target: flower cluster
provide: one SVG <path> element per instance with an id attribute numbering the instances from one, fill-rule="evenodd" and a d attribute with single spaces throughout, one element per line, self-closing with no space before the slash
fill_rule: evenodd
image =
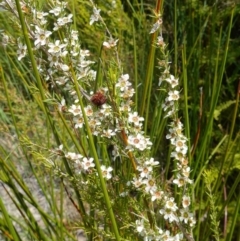
<path id="1" fill-rule="evenodd" d="M 144 240 L 155 241 L 160 241 L 164 240 L 171 241 L 178 241 L 183 240 L 183 234 L 179 233 L 172 235 L 171 234 L 169 230 L 164 230 L 158 227 L 156 227 L 156 231 L 153 233 L 149 233 L 150 227 L 147 227 L 147 220 L 144 218 L 136 220 L 136 222 L 137 232 L 142 236 L 144 236 L 145 238 Z M 146 232 L 149 235 L 146 237 Z"/>
<path id="2" fill-rule="evenodd" d="M 68 160 L 74 163 L 76 173 L 78 174 L 85 173 L 85 174 L 92 173 L 96 173 L 94 167 L 95 169 L 95 166 L 94 159 L 92 158 L 85 157 L 78 153 L 72 152 L 68 152 L 63 155 L 68 159 Z M 108 180 L 112 178 L 112 173 L 113 169 L 111 166 L 107 167 L 105 165 L 101 165 L 101 169 L 103 177 Z M 64 154 L 62 145 L 58 149 L 62 151 L 60 152 Z"/>
<path id="3" fill-rule="evenodd" d="M 58 103 L 58 111 L 65 113 L 70 113 L 72 116 L 72 122 L 75 129 L 84 129 L 84 120 L 82 111 L 79 104 L 79 97 L 77 94 L 76 88 L 80 89 L 88 102 L 84 109 L 93 135 L 109 139 L 115 136 L 118 130 L 113 124 L 114 119 L 113 114 L 112 107 L 106 103 L 106 89 L 102 88 L 101 93 L 104 97 L 100 100 L 101 104 L 101 108 L 95 108 L 94 103 L 99 100 L 99 96 L 97 96 L 92 93 L 88 94 L 86 90 L 82 89 L 82 84 L 91 82 L 96 76 L 96 72 L 90 67 L 94 62 L 87 59 L 90 55 L 89 50 L 81 49 L 78 31 L 72 29 L 73 15 L 69 13 L 68 7 L 66 2 L 57 0 L 51 2 L 45 12 L 38 10 L 34 2 L 21 2 L 22 10 L 26 17 L 32 24 L 28 24 L 28 34 L 33 46 L 32 50 L 37 60 L 37 66 L 42 78 L 50 83 L 54 87 L 62 91 L 68 92 L 73 103 L 66 107 L 66 102 L 63 97 Z M 75 164 L 75 166 L 79 173 L 83 172 L 88 173 L 93 171 L 95 166 L 93 159 L 78 153 L 69 152 L 65 154 L 66 158 Z M 19 38 L 17 42 L 18 49 L 17 52 L 17 57 L 19 61 L 23 59 L 27 56 L 27 48 L 23 40 Z M 1 5 L 6 9 L 14 13 L 18 12 L 17 11 L 15 3 L 11 1 L 6 1 Z M 102 170 L 103 176 L 107 179 L 111 178 L 112 167 L 107 167 L 102 164 Z M 95 8 L 94 13 L 91 17 L 91 24 L 99 20 L 100 14 L 100 10 Z M 76 79 L 79 86 L 75 86 L 74 79 Z M 116 45 L 118 41 L 114 41 L 110 45 Z"/>
<path id="4" fill-rule="evenodd" d="M 132 105 L 131 98 L 134 94 L 134 90 L 127 74 L 122 75 L 118 80 L 115 85 L 116 90 L 120 98 L 119 105 L 119 109 L 121 118 L 116 123 L 124 123 L 125 129 L 127 136 L 127 149 L 136 156 L 137 164 L 136 170 L 137 174 L 131 182 L 135 189 L 140 190 L 150 197 L 152 201 L 162 205 L 158 213 L 170 224 L 176 227 L 176 224 L 183 223 L 189 227 L 193 227 L 195 222 L 193 214 L 188 210 L 191 203 L 188 193 L 188 184 L 192 184 L 192 180 L 189 178 L 190 172 L 186 155 L 188 151 L 187 140 L 183 133 L 183 124 L 176 118 L 178 109 L 178 102 L 180 97 L 180 93 L 178 89 L 179 80 L 169 73 L 170 68 L 169 63 L 165 58 L 159 61 L 159 68 L 163 71 L 159 81 L 159 86 L 164 80 L 168 85 L 168 92 L 162 107 L 166 113 L 166 117 L 170 117 L 172 121 L 169 126 L 169 132 L 166 137 L 170 142 L 173 148 L 172 149 L 171 157 L 177 162 L 177 168 L 175 177 L 171 182 L 184 190 L 183 193 L 181 206 L 178 206 L 173 196 L 162 187 L 156 179 L 154 173 L 154 168 L 160 164 L 151 157 L 147 157 L 145 150 L 151 149 L 152 143 L 149 138 L 146 138 L 142 129 L 142 123 L 145 119 L 140 117 L 136 111 L 132 111 Z M 144 218 L 136 221 L 136 228 L 138 233 L 148 240 L 184 240 L 184 235 L 181 229 L 176 235 L 171 235 L 170 229 L 165 231 L 161 228 L 156 226 L 157 233 L 143 225 L 148 223 Z M 159 18 L 149 33 L 153 33 L 159 30 L 160 34 L 157 38 L 156 44 L 163 52 L 166 46 L 162 36 L 162 19 Z M 101 17 L 94 17 L 96 13 L 96 8 L 94 8 L 94 13 L 91 19 L 103 21 Z M 110 46 L 110 44 L 105 43 L 106 48 Z M 121 124 L 116 128 L 121 130 Z M 127 194 L 123 193 L 120 195 L 124 196 Z M 112 41 L 114 46 L 116 43 Z"/>
<path id="5" fill-rule="evenodd" d="M 183 133 L 183 125 L 177 117 L 178 105 L 180 94 L 178 89 L 179 80 L 169 73 L 169 62 L 164 58 L 158 62 L 162 73 L 159 81 L 159 85 L 166 81 L 168 92 L 162 107 L 166 114 L 171 120 L 166 138 L 170 142 L 172 149 L 171 156 L 174 160 L 177 168 L 174 172 L 174 178 L 167 182 L 179 189 L 180 196 L 177 200 L 181 200 L 179 206 L 170 191 L 166 190 L 156 176 L 156 170 L 160 163 L 153 157 L 149 156 L 152 143 L 142 129 L 144 120 L 133 107 L 132 98 L 135 92 L 128 74 L 123 74 L 121 69 L 111 87 L 105 83 L 93 92 L 91 88 L 93 82 L 96 78 L 96 72 L 90 68 L 94 62 L 89 60 L 90 52 L 81 48 L 78 31 L 72 29 L 73 15 L 68 13 L 67 5 L 64 1 L 52 1 L 50 11 L 43 12 L 36 9 L 34 4 L 22 2 L 22 6 L 28 7 L 28 18 L 32 18 L 33 24 L 28 26 L 29 36 L 32 42 L 34 52 L 41 77 L 57 89 L 60 94 L 58 101 L 58 115 L 65 115 L 76 134 L 81 136 L 87 143 L 86 130 L 86 121 L 90 129 L 91 133 L 99 143 L 114 146 L 113 155 L 113 160 L 122 155 L 126 159 L 132 158 L 136 164 L 134 177 L 130 176 L 126 183 L 142 193 L 157 209 L 157 215 L 161 216 L 167 224 L 160 227 L 156 224 L 155 228 L 151 229 L 147 219 L 143 217 L 133 224 L 138 234 L 149 240 L 184 240 L 184 234 L 182 230 L 177 228 L 178 224 L 186 227 L 187 233 L 191 233 L 191 229 L 195 223 L 194 216 L 190 211 L 191 201 L 189 195 L 189 187 L 192 183 L 187 156 L 188 149 L 187 140 Z M 96 176 L 95 161 L 81 145 L 83 152 L 64 152 L 62 147 L 58 148 L 63 156 L 74 166 L 77 176 L 87 176 L 92 173 Z M 110 180 L 116 174 L 108 162 L 106 147 L 104 145 L 104 154 L 100 152 L 105 159 L 101 169 L 102 175 L 106 180 Z M 164 52 L 166 47 L 162 35 L 162 18 L 158 19 L 149 33 L 154 33 L 159 30 L 160 34 L 157 38 L 156 44 Z M 106 28 L 109 40 L 102 43 L 107 52 L 111 49 L 117 51 L 118 39 L 114 40 L 109 30 Z M 17 44 L 18 48 L 17 55 L 18 60 L 24 59 L 27 54 L 27 49 L 23 40 L 18 39 Z M 90 26 L 99 21 L 106 27 L 100 14 L 100 10 L 93 4 L 93 13 L 90 18 Z M 3 6 L 15 13 L 16 9 L 14 4 Z M 69 95 L 67 102 L 61 95 L 63 91 Z M 81 104 L 80 98 L 84 98 L 84 108 Z M 164 230 L 165 225 L 170 229 Z"/>
<path id="6" fill-rule="evenodd" d="M 163 19 L 159 18 L 149 33 L 153 33 L 160 29 L 160 35 L 157 39 L 156 44 L 163 53 L 164 58 L 159 61 L 159 67 L 162 71 L 162 75 L 159 79 L 159 85 L 161 85 L 164 80 L 168 86 L 168 92 L 165 101 L 162 105 L 163 110 L 166 112 L 166 117 L 172 118 L 166 137 L 170 141 L 172 148 L 171 156 L 176 163 L 177 167 L 175 171 L 175 177 L 170 181 L 175 185 L 182 190 L 183 195 L 181 197 L 181 207 L 178 206 L 174 198 L 170 193 L 163 190 L 152 175 L 152 168 L 157 162 L 152 166 L 149 161 L 141 162 L 141 165 L 137 169 L 139 172 L 139 176 L 132 181 L 135 188 L 140 189 L 151 195 L 151 201 L 161 201 L 161 207 L 159 211 L 160 215 L 168 222 L 170 228 L 170 224 L 179 226 L 181 222 L 188 227 L 184 233 L 182 229 L 176 235 L 171 235 L 170 229 L 166 230 L 156 226 L 155 229 L 157 232 L 150 229 L 146 217 L 136 221 L 136 226 L 137 232 L 147 240 L 166 240 L 170 241 L 175 240 L 183 240 L 187 232 L 190 238 L 192 228 L 195 224 L 195 219 L 193 213 L 191 213 L 189 209 L 191 202 L 189 195 L 189 185 L 194 182 L 189 178 L 190 174 L 190 168 L 188 165 L 187 151 L 188 152 L 187 138 L 183 135 L 183 125 L 177 117 L 178 103 L 181 94 L 177 88 L 179 83 L 178 79 L 169 73 L 169 63 L 166 58 L 165 49 L 166 46 L 163 40 L 161 27 Z"/>

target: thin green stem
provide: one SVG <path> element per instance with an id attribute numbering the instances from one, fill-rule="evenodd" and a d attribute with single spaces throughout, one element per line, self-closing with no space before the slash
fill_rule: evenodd
<path id="1" fill-rule="evenodd" d="M 222 64 L 219 75 L 219 82 L 222 81 L 223 76 L 225 69 L 226 62 L 228 53 L 230 38 L 231 31 L 232 27 L 232 23 L 234 14 L 235 8 L 233 8 L 231 13 L 230 22 L 228 27 L 228 31 L 226 44 L 225 48 L 224 55 L 222 62 Z M 220 170 L 219 171 L 220 175 L 219 175 L 217 180 L 215 184 L 214 190 L 217 190 L 221 182 L 220 181 L 221 175 L 225 161 L 227 160 L 229 145 L 230 147 L 230 141 L 233 133 L 233 129 L 234 125 L 231 126 L 231 131 L 228 143 L 226 147 L 226 149 L 224 159 L 221 164 Z M 220 89 L 219 87 L 217 95 L 219 95 Z M 214 109 L 216 105 L 215 103 L 214 107 Z M 235 125 L 235 121 L 234 119 L 234 123 Z M 219 86 L 221 86 L 220 83 Z"/>
<path id="2" fill-rule="evenodd" d="M 146 77 L 143 86 L 142 100 L 141 105 L 140 112 L 140 116 L 144 116 L 144 112 L 149 109 L 149 105 L 150 101 L 146 101 L 147 98 L 150 98 L 150 93 L 149 89 L 151 85 L 150 84 L 151 80 L 152 82 L 152 78 L 154 66 L 155 51 L 156 49 L 154 45 L 154 44 L 156 40 L 157 34 L 156 32 L 152 34 L 151 45 L 148 58 L 148 63 L 146 73 Z M 157 3 L 155 12 L 158 14 L 162 13 L 162 2 L 164 1 L 158 0 Z M 145 121 L 144 128 L 145 132 L 147 129 L 147 121 Z M 145 120 L 147 120 L 149 111 L 147 111 L 147 112 L 145 115 Z M 148 103 L 148 105 L 145 104 Z"/>
<path id="3" fill-rule="evenodd" d="M 240 202 L 240 193 L 238 189 L 238 193 L 236 195 L 238 196 L 236 205 L 235 206 L 235 210 L 233 212 L 234 214 L 232 222 L 230 229 L 230 231 L 227 237 L 226 241 L 230 241 L 233 240 L 233 234 L 235 229 L 238 229 L 238 224 L 239 224 L 237 220 L 239 219 Z M 240 176 L 239 174 L 238 176 Z M 239 235 L 238 236 L 239 238 Z"/>
<path id="4" fill-rule="evenodd" d="M 174 74 L 176 77 L 177 73 L 178 57 L 178 49 L 177 34 L 177 0 L 175 0 L 174 3 Z"/>
<path id="5" fill-rule="evenodd" d="M 191 148 L 190 141 L 190 129 L 189 120 L 188 107 L 189 109 L 188 100 L 188 86 L 187 71 L 186 54 L 186 48 L 185 44 L 184 44 L 182 52 L 182 56 L 183 70 L 183 83 L 184 101 L 184 108 L 185 126 L 185 130 L 186 136 L 189 141 L 188 142 L 188 158 L 190 165 L 191 163 L 191 155 L 190 146 Z"/>
<path id="6" fill-rule="evenodd" d="M 218 68 L 219 55 L 220 47 L 220 40 L 219 42 L 216 61 L 215 68 L 214 83 L 218 83 L 217 85 L 215 84 L 212 85 L 216 86 L 216 90 L 213 90 L 212 97 L 209 106 L 211 106 L 207 124 L 204 129 L 203 140 L 201 146 L 200 146 L 197 158 L 195 167 L 196 167 L 193 171 L 193 176 L 195 176 L 195 174 L 198 169 L 197 167 L 200 165 L 204 165 L 204 161 L 202 164 L 200 161 L 202 159 L 205 152 L 206 146 L 208 146 L 210 138 L 209 133 L 211 133 L 212 125 L 213 121 L 214 113 L 217 103 L 219 96 L 220 90 L 221 88 L 222 78 L 219 78 L 219 76 L 217 72 Z M 222 33 L 222 27 L 219 34 L 219 38 L 221 39 Z"/>
<path id="7" fill-rule="evenodd" d="M 135 95 L 135 102 L 136 108 L 134 109 L 138 110 L 138 98 L 139 94 L 138 89 L 138 71 L 137 67 L 138 65 L 137 52 L 137 48 L 136 39 L 135 30 L 134 21 L 132 21 L 133 37 L 133 45 L 134 51 L 133 49 L 134 57 L 134 79 Z"/>
<path id="8" fill-rule="evenodd" d="M 20 241 L 22 239 L 19 239 L 19 236 L 18 236 L 16 231 L 10 218 L 7 211 L 1 198 L 0 196 L 0 209 L 3 216 L 6 222 L 6 224 L 9 230 L 11 237 L 12 235 L 12 240 L 16 241 Z"/>

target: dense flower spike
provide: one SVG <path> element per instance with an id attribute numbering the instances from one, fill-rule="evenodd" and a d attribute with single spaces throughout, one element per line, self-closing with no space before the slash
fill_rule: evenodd
<path id="1" fill-rule="evenodd" d="M 183 125 L 180 120 L 176 118 L 178 110 L 178 102 L 180 98 L 180 92 L 176 88 L 178 85 L 178 79 L 169 73 L 169 63 L 166 58 L 159 61 L 159 67 L 162 71 L 162 75 L 159 79 L 159 84 L 160 86 L 164 80 L 169 86 L 167 96 L 164 103 L 162 105 L 163 110 L 167 112 L 166 117 L 170 117 L 172 121 L 170 124 L 169 132 L 166 136 L 166 139 L 170 140 L 172 147 L 172 151 L 171 156 L 177 164 L 177 168 L 175 171 L 175 177 L 172 181 L 185 195 L 182 196 L 182 207 L 178 207 L 177 204 L 171 194 L 160 190 L 152 176 L 151 177 L 152 169 L 149 163 L 154 163 L 153 158 L 150 158 L 151 162 L 147 161 L 136 169 L 139 171 L 140 179 L 134 179 L 133 185 L 137 188 L 145 187 L 145 192 L 150 192 L 152 201 L 156 201 L 160 200 L 165 205 L 158 211 L 168 223 L 174 226 L 177 223 L 181 222 L 188 226 L 186 233 L 191 233 L 193 227 L 195 222 L 193 214 L 188 210 L 191 202 L 190 198 L 187 194 L 190 186 L 193 182 L 189 177 L 190 173 L 190 168 L 188 167 L 187 154 L 188 150 L 187 139 L 183 134 Z M 158 227 L 159 233 L 148 235 L 149 231 L 146 226 L 146 222 L 142 220 L 136 220 L 136 229 L 139 234 L 149 240 L 183 240 L 185 237 L 181 230 L 177 235 L 173 236 L 169 230 L 164 231 Z M 157 39 L 156 45 L 164 52 L 166 46 L 163 39 L 161 27 L 162 25 L 162 19 L 158 19 L 151 29 L 150 33 L 154 33 L 159 30 L 160 34 Z M 138 142 L 130 140 L 130 143 L 139 149 L 140 137 Z M 132 119 L 132 114 L 130 114 L 130 123 Z M 137 122 L 136 113 L 135 112 L 135 118 Z M 190 237 L 192 241 L 193 237 L 187 236 Z"/>
<path id="2" fill-rule="evenodd" d="M 166 113 L 166 117 L 170 117 L 172 120 L 169 126 L 169 133 L 165 136 L 170 142 L 172 146 L 172 151 L 171 156 L 177 164 L 177 168 L 175 171 L 175 178 L 173 178 L 171 182 L 177 186 L 185 195 L 182 196 L 182 206 L 178 207 L 174 199 L 170 193 L 161 190 L 161 186 L 152 175 L 154 166 L 160 164 L 151 157 L 150 160 L 140 161 L 137 169 L 139 173 L 139 178 L 134 178 L 132 184 L 136 189 L 144 191 L 148 195 L 150 194 L 152 202 L 157 202 L 163 206 L 159 210 L 160 215 L 168 222 L 169 227 L 181 222 L 187 226 L 186 233 L 191 233 L 193 227 L 195 223 L 194 215 L 189 210 L 191 201 L 189 196 L 185 194 L 188 194 L 190 185 L 194 182 L 189 178 L 190 174 L 190 167 L 188 167 L 187 154 L 188 150 L 187 139 L 183 134 L 183 125 L 180 120 L 176 118 L 178 110 L 178 102 L 180 98 L 180 91 L 176 89 L 179 86 L 178 79 L 169 73 L 169 63 L 166 58 L 159 61 L 159 67 L 162 71 L 162 75 L 159 79 L 159 86 L 165 81 L 168 85 L 168 92 L 162 107 Z M 183 240 L 185 237 L 181 229 L 175 236 L 171 234 L 171 229 L 165 231 L 159 227 L 155 229 L 160 231 L 158 233 L 150 231 L 147 219 L 136 220 L 136 231 L 147 240 Z M 142 137 L 139 133 L 135 136 L 129 135 L 128 142 L 132 150 L 135 148 L 143 152 L 147 146 Z M 160 47 L 161 51 L 165 51 L 165 44 L 162 35 L 162 19 L 158 19 L 149 33 L 154 33 L 159 30 L 160 34 L 157 39 L 156 45 Z M 141 125 L 140 121 L 144 121 L 138 117 L 137 112 L 129 113 L 128 122 L 137 125 Z M 117 85 L 122 92 L 128 85 L 128 76 L 126 75 L 120 78 Z"/>
<path id="3" fill-rule="evenodd" d="M 103 175 L 103 177 L 107 179 L 108 180 L 112 178 L 112 174 L 110 173 L 114 170 L 113 169 L 112 167 L 108 167 L 108 169 L 106 166 L 102 165 L 101 168 Z"/>

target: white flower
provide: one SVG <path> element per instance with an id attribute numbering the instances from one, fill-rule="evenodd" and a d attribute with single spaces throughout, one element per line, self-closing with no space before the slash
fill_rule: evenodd
<path id="1" fill-rule="evenodd" d="M 62 9 L 60 6 L 58 6 L 53 9 L 49 11 L 51 13 L 55 15 L 56 16 L 57 16 L 61 13 Z"/>
<path id="2" fill-rule="evenodd" d="M 80 52 L 81 58 L 85 58 L 84 57 L 90 56 L 90 51 L 88 50 L 81 49 Z"/>
<path id="3" fill-rule="evenodd" d="M 66 47 L 66 44 L 61 44 L 60 40 L 56 40 L 55 43 L 49 43 L 48 46 L 49 47 L 48 52 L 57 55 L 55 54 L 60 54 L 62 49 L 62 48 Z"/>
<path id="4" fill-rule="evenodd" d="M 108 169 L 106 166 L 102 165 L 101 168 L 102 173 L 104 178 L 106 178 L 108 180 L 112 178 L 112 174 L 110 173 L 114 170 L 113 169 L 112 167 L 108 167 Z"/>
<path id="5" fill-rule="evenodd" d="M 102 116 L 106 117 L 111 115 L 112 111 L 112 107 L 109 105 L 105 103 L 105 105 L 104 103 L 101 107 L 100 112 L 102 115 Z"/>
<path id="6" fill-rule="evenodd" d="M 117 84 L 116 82 L 116 87 L 119 87 L 121 91 L 123 91 L 128 88 L 128 87 L 132 85 L 128 80 L 129 79 L 129 75 L 128 74 L 124 74 L 126 75 L 123 75 L 119 78 Z"/>
<path id="7" fill-rule="evenodd" d="M 148 177 L 152 172 L 153 168 L 150 166 L 145 166 L 141 167 L 143 166 L 138 166 L 137 169 L 140 173 L 140 177 L 143 178 L 148 178 Z"/>
<path id="8" fill-rule="evenodd" d="M 188 223 L 190 227 L 196 226 L 195 225 L 196 223 L 196 219 L 195 219 L 193 214 L 191 213 L 189 213 L 190 219 L 189 217 Z"/>
<path id="9" fill-rule="evenodd" d="M 131 110 L 132 101 L 130 100 L 126 101 L 128 102 L 122 102 L 120 108 L 119 107 L 120 111 L 125 112 L 130 112 Z"/>
<path id="10" fill-rule="evenodd" d="M 18 48 L 17 53 L 18 59 L 19 61 L 26 56 L 26 51 L 27 53 L 26 49 L 27 51 L 27 46 L 22 44 L 22 43 L 19 42 L 18 44 Z"/>
<path id="11" fill-rule="evenodd" d="M 179 120 L 181 119 L 178 119 L 170 123 L 172 126 L 175 126 L 175 128 L 180 129 L 182 130 L 183 128 L 183 123 Z"/>
<path id="12" fill-rule="evenodd" d="M 173 182 L 175 184 L 179 187 L 181 187 L 185 185 L 186 183 L 186 178 L 185 178 L 179 174 L 177 174 L 177 179 L 174 179 Z"/>
<path id="13" fill-rule="evenodd" d="M 105 130 L 103 130 L 103 132 L 102 136 L 104 137 L 111 138 L 111 137 L 116 135 L 116 134 L 113 130 L 109 129 Z"/>
<path id="14" fill-rule="evenodd" d="M 135 113 L 129 113 L 128 120 L 130 123 L 134 123 L 134 125 L 139 126 L 141 124 L 140 121 L 144 121 L 144 118 L 143 117 L 139 117 L 137 112 L 133 112 Z"/>
<path id="15" fill-rule="evenodd" d="M 90 117 L 91 116 L 93 115 L 93 110 L 91 105 L 88 105 L 88 106 L 84 108 L 86 116 Z"/>
<path id="16" fill-rule="evenodd" d="M 65 85 L 68 80 L 66 77 L 62 76 L 60 77 L 58 77 L 56 81 L 57 84 L 60 85 Z"/>
<path id="17" fill-rule="evenodd" d="M 82 161 L 82 166 L 85 171 L 86 169 L 86 171 L 95 166 L 94 162 L 93 164 L 94 159 L 92 158 L 88 158 L 84 157 Z"/>
<path id="18" fill-rule="evenodd" d="M 111 38 L 108 42 L 104 41 L 103 44 L 103 46 L 109 49 L 110 49 L 116 46 L 118 41 L 118 40 L 119 39 L 115 40 Z"/>
<path id="19" fill-rule="evenodd" d="M 179 241 L 183 240 L 183 236 L 184 238 L 183 233 L 177 233 L 176 235 L 172 237 L 172 240 L 175 241 Z"/>
<path id="20" fill-rule="evenodd" d="M 166 209 L 169 209 L 173 211 L 174 213 L 178 208 L 175 202 L 174 203 L 174 198 L 172 197 L 167 200 L 165 205 Z"/>
<path id="21" fill-rule="evenodd" d="M 193 219 L 193 214 L 189 212 L 188 208 L 184 208 L 186 209 L 182 209 L 180 210 L 181 216 L 179 218 L 180 221 L 184 221 L 185 224 L 187 224 L 192 217 Z"/>
<path id="22" fill-rule="evenodd" d="M 47 31 L 45 30 L 40 28 L 37 26 L 35 26 L 35 34 L 34 39 L 35 37 L 34 45 L 37 46 L 37 47 L 46 45 L 47 40 L 48 38 L 52 33 L 53 32 Z"/>
<path id="23" fill-rule="evenodd" d="M 94 63 L 93 61 L 81 59 L 83 58 L 80 56 L 80 63 L 77 65 L 81 68 L 85 68 Z"/>
<path id="24" fill-rule="evenodd" d="M 145 231 L 144 224 L 144 220 L 142 219 L 140 220 L 136 220 L 136 224 L 137 232 L 139 233 L 143 233 Z"/>
<path id="25" fill-rule="evenodd" d="M 54 23 L 53 31 L 55 31 L 59 30 L 60 26 L 59 27 L 58 23 Z"/>
<path id="26" fill-rule="evenodd" d="M 190 167 L 186 167 L 182 169 L 182 173 L 184 177 L 188 178 L 190 174 Z"/>
<path id="27" fill-rule="evenodd" d="M 155 166 L 159 164 L 159 162 L 154 160 L 154 158 L 150 158 L 149 160 L 145 161 L 145 165 L 151 166 Z"/>
<path id="28" fill-rule="evenodd" d="M 162 199 L 164 192 L 163 191 L 155 190 L 151 190 L 150 192 L 152 196 L 151 195 L 151 200 L 154 201 L 160 199 L 158 200 Z"/>
<path id="29" fill-rule="evenodd" d="M 74 117 L 73 120 L 74 124 L 75 123 L 74 127 L 77 128 L 82 128 L 84 123 L 84 120 L 82 116 L 78 117 Z"/>
<path id="30" fill-rule="evenodd" d="M 168 96 L 166 99 L 166 100 L 172 102 L 170 101 L 175 101 L 179 99 L 180 98 L 179 93 L 179 91 L 175 90 L 173 91 L 169 91 Z"/>
<path id="31" fill-rule="evenodd" d="M 41 12 L 34 10 L 33 11 L 34 16 L 35 14 L 36 19 L 41 20 L 39 21 L 40 25 L 45 25 L 47 22 L 46 18 L 44 17 L 48 15 L 49 14 L 45 12 Z"/>
<path id="32" fill-rule="evenodd" d="M 166 139 L 170 139 L 172 145 L 174 143 L 177 137 L 177 135 L 173 128 L 169 128 L 168 132 L 169 131 L 170 132 L 166 135 Z"/>
<path id="33" fill-rule="evenodd" d="M 181 152 L 177 152 L 173 151 L 171 154 L 171 158 L 172 157 L 181 162 L 185 159 L 185 155 Z"/>
<path id="34" fill-rule="evenodd" d="M 122 74 L 118 81 L 128 81 L 129 77 L 129 74 L 124 74 L 123 76 Z"/>
<path id="35" fill-rule="evenodd" d="M 89 124 L 90 128 L 96 128 L 96 127 L 101 125 L 101 122 L 97 119 L 93 119 L 93 118 L 89 120 Z"/>
<path id="36" fill-rule="evenodd" d="M 177 79 L 172 75 L 170 75 L 169 78 L 166 79 L 166 81 L 170 84 L 172 88 L 175 88 L 178 84 L 178 79 Z"/>
<path id="37" fill-rule="evenodd" d="M 36 17 L 36 18 L 41 20 L 42 19 L 49 14 L 45 12 L 41 12 L 34 10 L 33 12 L 35 13 Z"/>
<path id="38" fill-rule="evenodd" d="M 81 107 L 79 106 L 73 105 L 67 110 L 70 112 L 75 116 L 79 115 L 83 112 L 81 112 Z"/>
<path id="39" fill-rule="evenodd" d="M 71 23 L 72 22 L 72 18 L 73 16 L 74 15 L 70 14 L 66 17 L 60 18 L 57 19 L 57 25 L 59 26 L 63 26 L 67 24 L 67 23 Z"/>
<path id="40" fill-rule="evenodd" d="M 100 17 L 100 12 L 101 10 L 96 8 L 95 6 L 93 9 L 93 13 L 90 18 L 90 25 L 94 24 L 93 23 L 98 21 Z"/>
<path id="41" fill-rule="evenodd" d="M 180 158 L 178 164 L 180 164 L 178 165 L 182 167 L 179 169 L 184 169 L 184 167 L 188 165 L 188 158 L 185 156 Z M 182 174 L 185 175 L 183 171 L 182 170 Z"/>
<path id="42" fill-rule="evenodd" d="M 177 138 L 174 142 L 175 143 L 171 143 L 175 146 L 175 151 L 178 152 L 183 152 L 181 153 L 186 154 L 188 149 L 188 146 L 186 144 L 186 139 L 181 138 Z"/>
<path id="43" fill-rule="evenodd" d="M 158 212 L 160 212 L 160 214 L 162 214 L 165 220 L 169 220 L 170 223 L 174 221 L 178 221 L 178 217 L 173 213 L 171 209 L 162 209 Z"/>
<path id="44" fill-rule="evenodd" d="M 177 108 L 176 110 L 173 105 L 172 109 L 167 112 L 167 114 L 163 117 L 165 118 L 169 117 L 173 115 L 177 112 Z"/>
<path id="45" fill-rule="evenodd" d="M 161 35 L 157 37 L 156 45 L 157 44 L 159 46 L 163 46 L 164 48 L 165 45 L 163 37 Z"/>
<path id="46" fill-rule="evenodd" d="M 75 30 L 71 30 L 71 40 L 76 41 L 78 41 L 79 36 L 79 32 Z"/>
<path id="47" fill-rule="evenodd" d="M 168 101 L 167 97 L 164 103 L 163 101 L 162 107 L 165 112 L 166 110 L 174 105 L 174 102 L 170 101 Z"/>
<path id="48" fill-rule="evenodd" d="M 148 176 L 148 178 L 143 180 L 143 182 L 145 185 L 145 190 L 148 194 L 149 193 L 153 192 L 157 190 L 156 182 L 154 178 L 150 176 Z"/>
<path id="49" fill-rule="evenodd" d="M 61 69 L 61 70 L 65 72 L 69 70 L 69 66 L 65 64 L 59 64 L 59 66 Z"/>
<path id="50" fill-rule="evenodd" d="M 161 229 L 159 229 L 159 233 L 160 235 L 159 240 L 170 241 L 175 241 L 170 234 L 170 231 L 168 230 L 164 231 Z"/>
<path id="51" fill-rule="evenodd" d="M 128 139 L 128 143 L 129 145 L 138 149 L 142 151 L 146 149 L 150 149 L 150 147 L 152 144 L 151 140 L 150 142 L 149 139 L 150 138 L 145 138 L 144 136 L 139 133 L 137 135 L 133 136 L 134 135 L 129 135 Z"/>
<path id="52" fill-rule="evenodd" d="M 182 204 L 183 208 L 187 208 L 190 204 L 191 203 L 190 198 L 189 196 L 184 195 L 182 198 Z"/>
<path id="53" fill-rule="evenodd" d="M 131 98 L 134 94 L 135 92 L 136 91 L 132 88 L 124 88 L 123 91 L 124 92 L 119 95 L 125 99 Z"/>
<path id="54" fill-rule="evenodd" d="M 143 180 L 140 178 L 138 178 L 134 177 L 132 183 L 134 186 L 134 187 L 138 189 L 139 188 L 141 188 L 139 187 L 143 184 Z"/>
<path id="55" fill-rule="evenodd" d="M 118 195 L 121 197 L 126 197 L 130 194 L 127 192 L 123 192 Z"/>
<path id="56" fill-rule="evenodd" d="M 55 66 L 59 66 L 59 56 L 55 55 L 50 55 L 49 53 L 48 57 L 48 61 L 51 63 L 49 63 L 50 67 Z"/>
<path id="57" fill-rule="evenodd" d="M 68 152 L 65 156 L 67 159 L 74 160 L 74 161 L 82 158 L 83 156 L 80 154 L 79 154 L 72 152 Z"/>

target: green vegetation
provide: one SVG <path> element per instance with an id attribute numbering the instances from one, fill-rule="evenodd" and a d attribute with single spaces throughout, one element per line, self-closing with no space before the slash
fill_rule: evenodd
<path id="1" fill-rule="evenodd" d="M 240 84 L 239 76 L 240 72 L 240 4 L 236 1 L 169 0 L 99 1 L 58 1 L 44 0 L 23 2 L 3 0 L 0 9 L 0 65 L 0 240 L 105 240 L 227 240 L 240 240 L 239 228 L 240 220 L 240 114 L 239 110 Z"/>

